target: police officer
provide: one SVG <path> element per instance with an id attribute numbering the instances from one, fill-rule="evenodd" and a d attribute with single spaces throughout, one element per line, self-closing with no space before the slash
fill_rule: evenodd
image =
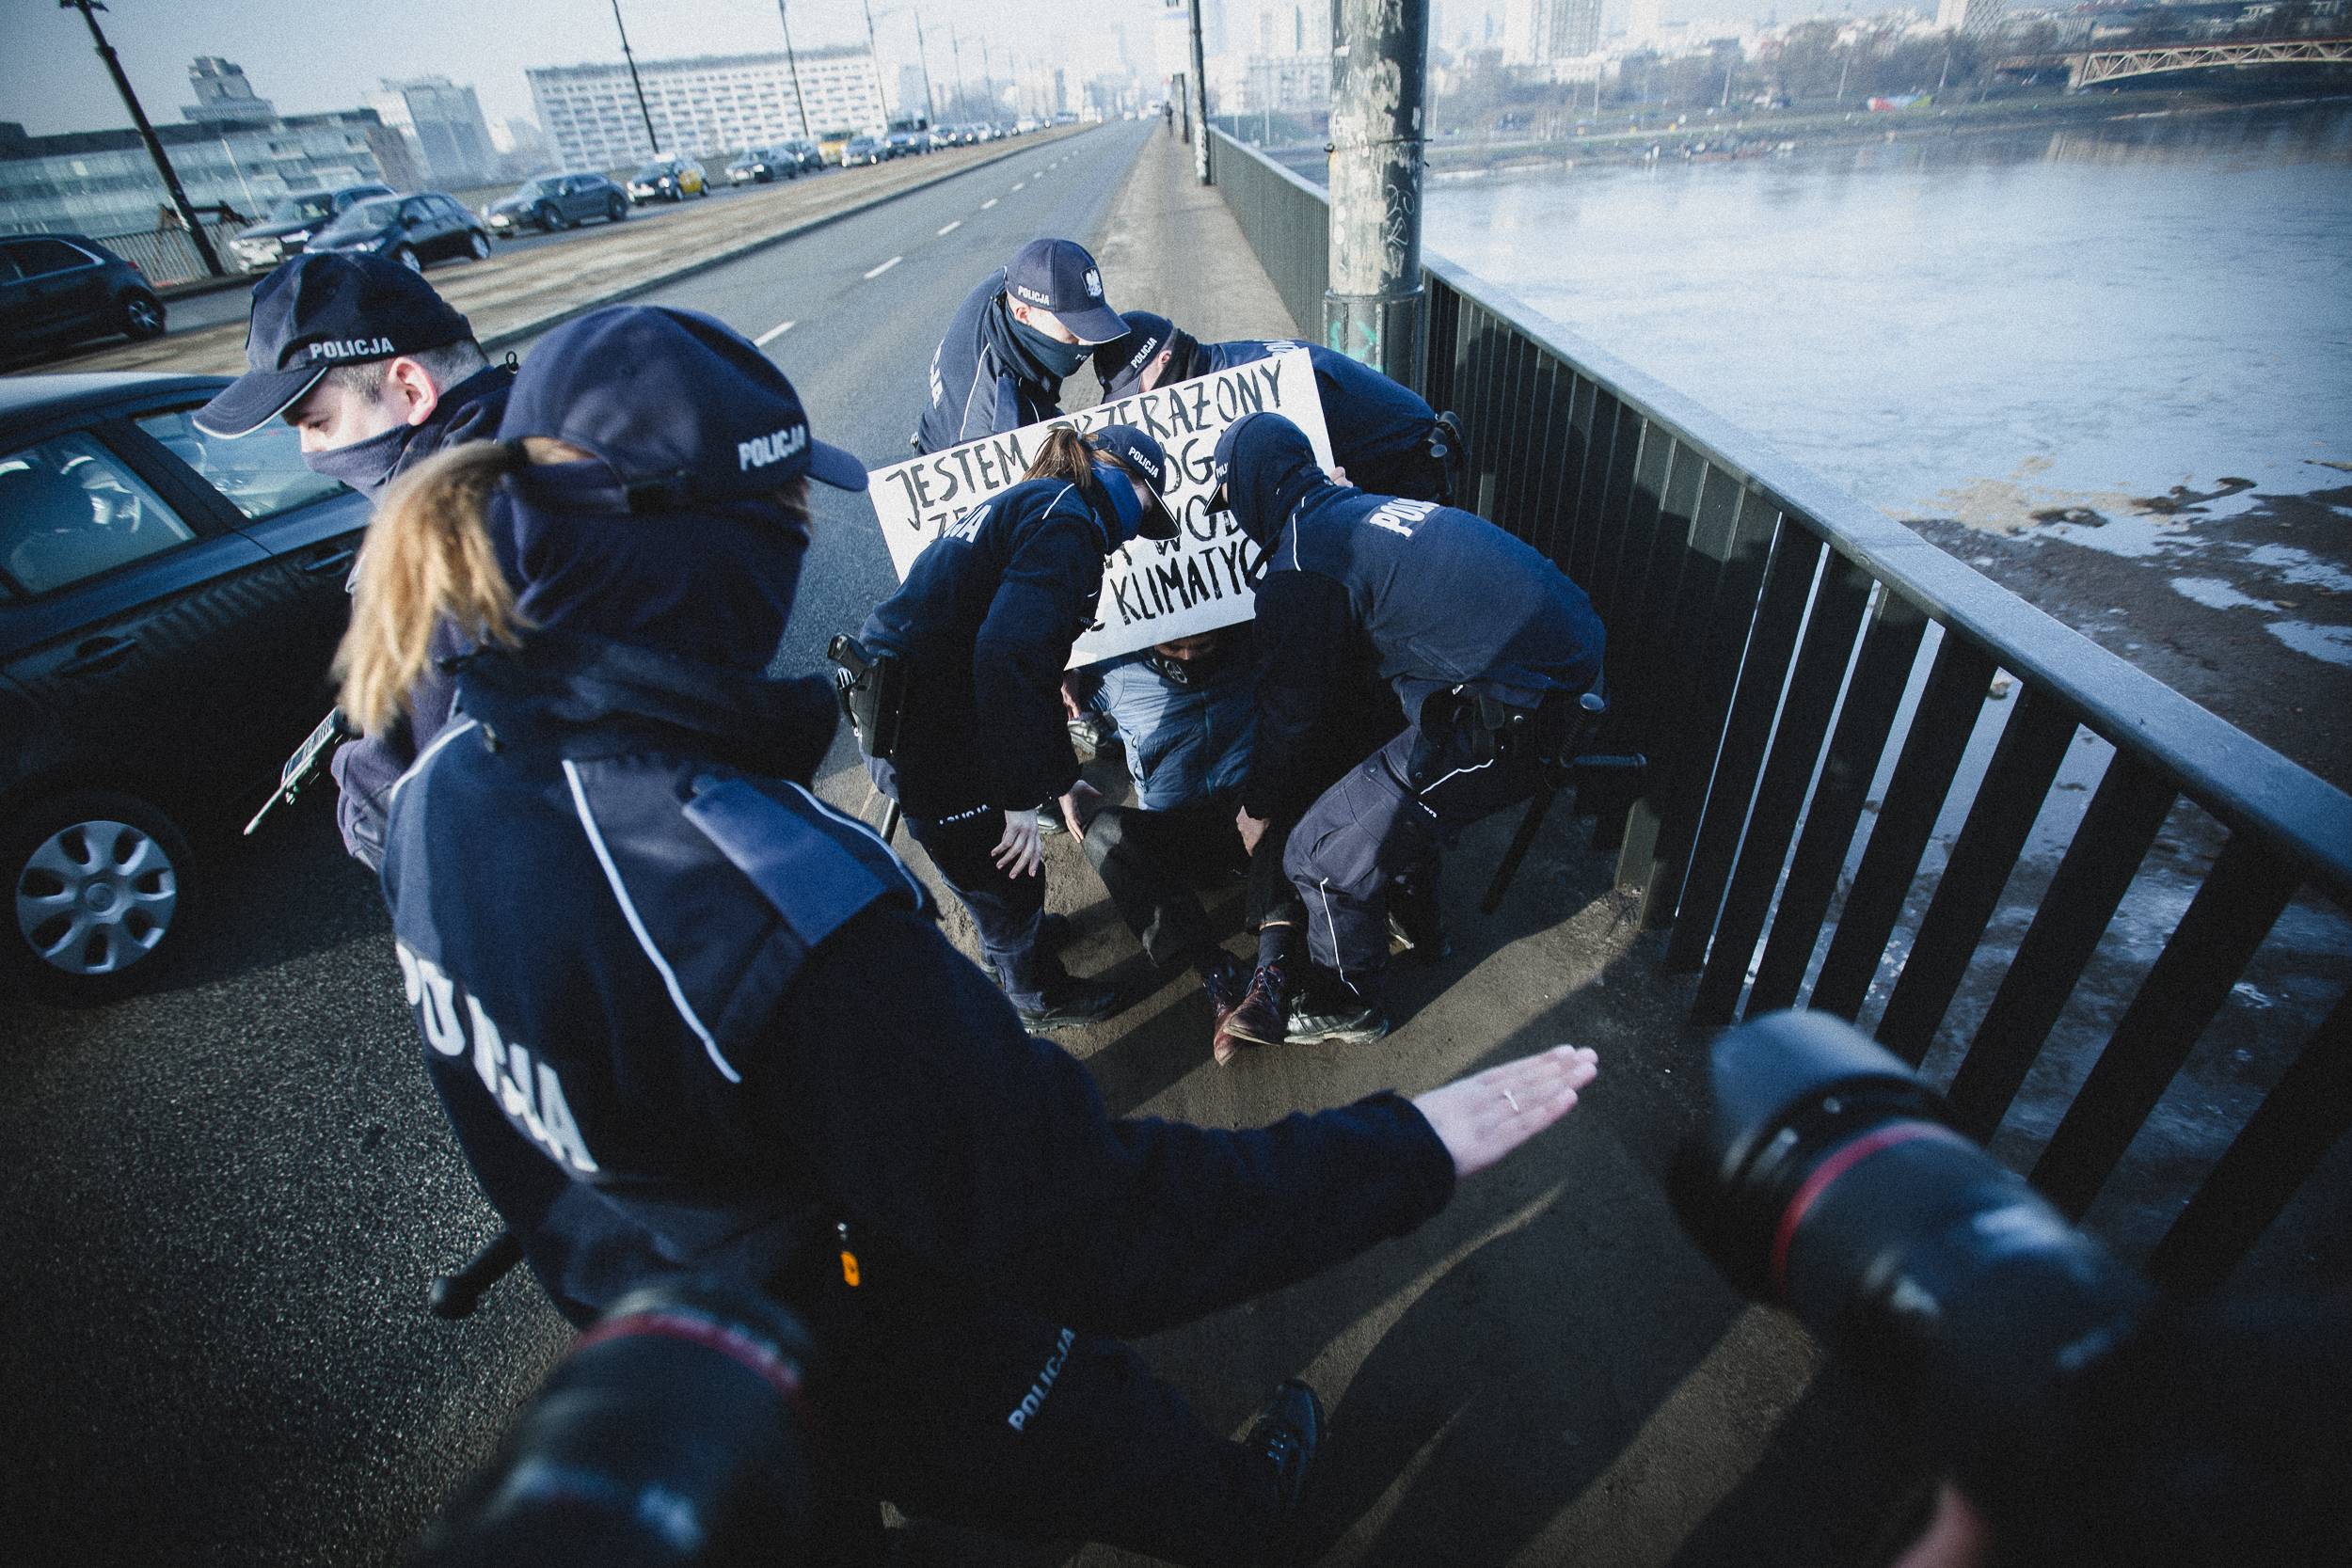
<path id="1" fill-rule="evenodd" d="M 1578 699 L 1599 681 L 1604 632 L 1586 594 L 1535 549 L 1468 512 L 1334 483 L 1317 465 L 1305 435 L 1279 414 L 1250 414 L 1230 425 L 1216 445 L 1215 510 L 1229 510 L 1267 558 L 1256 602 L 1266 673 L 1261 688 L 1256 753 L 1273 767 L 1254 769 L 1244 790 L 1240 830 L 1250 839 L 1280 793 L 1284 759 L 1307 752 L 1343 672 L 1367 653 L 1414 722 L 1319 796 L 1289 833 L 1284 864 L 1308 911 L 1308 950 L 1317 971 L 1301 995 L 1288 995 L 1288 975 L 1260 974 L 1227 1028 L 1269 1045 L 1291 1033 L 1343 1039 L 1375 1039 L 1390 1027 L 1375 990 L 1388 957 L 1390 892 L 1404 875 L 1433 880 L 1439 838 L 1538 789 L 1579 726 Z"/>
<path id="2" fill-rule="evenodd" d="M 1068 239 L 1041 238 L 1025 245 L 1007 267 L 991 274 L 960 305 L 934 354 L 929 372 L 928 401 L 913 443 L 924 454 L 1057 417 L 1061 383 L 1087 363 L 1093 346 L 1126 334 L 1126 325 L 1105 301 L 1101 272 L 1086 248 Z"/>
<path id="3" fill-rule="evenodd" d="M 396 476 L 453 444 L 492 436 L 503 411 L 514 371 L 489 365 L 466 317 L 447 305 L 421 277 L 391 260 L 369 254 L 331 252 L 300 254 L 274 269 L 255 287 L 246 348 L 249 370 L 193 417 L 199 427 L 216 436 L 238 438 L 278 418 L 297 429 L 306 466 L 376 500 Z M 338 819 L 346 849 L 373 869 L 381 864 L 386 792 L 446 721 L 452 688 L 436 665 L 422 671 L 405 719 L 384 734 L 346 741 L 330 764 L 340 789 Z M 461 651 L 445 629 L 436 653 L 443 658 Z"/>
<path id="4" fill-rule="evenodd" d="M 1115 1334 L 1154 1332 L 1305 1277 L 1435 1214 L 1457 1184 L 1562 1117 L 1596 1070 L 1591 1053 L 1560 1047 L 1408 1100 L 1391 1094 L 1248 1132 L 1110 1119 L 1083 1065 L 1023 1033 L 1011 1006 L 926 920 L 919 885 L 876 836 L 807 789 L 834 724 L 826 682 L 765 680 L 808 542 L 806 480 L 859 487 L 856 460 L 815 440 L 790 384 L 752 344 L 707 316 L 615 306 L 550 332 L 523 369 L 497 439 L 446 451 L 395 490 L 366 556 L 342 665 L 347 711 L 377 728 L 411 689 L 437 620 L 459 622 L 477 646 L 459 670 L 456 715 L 393 793 L 384 887 L 429 1072 L 471 1168 L 560 1310 L 580 1324 L 630 1288 L 683 1273 L 784 1300 L 809 1324 L 820 1355 L 806 1392 L 822 1443 L 820 1497 L 887 1497 L 905 1510 L 1027 1536 L 1102 1539 L 1180 1563 L 1248 1564 L 1268 1553 L 1303 1481 L 1319 1413 L 1304 1385 L 1287 1384 L 1242 1444 L 1209 1431 Z M 866 1506 L 855 1544 L 879 1547 L 879 1510 Z"/>
<path id="5" fill-rule="evenodd" d="M 1054 429 L 1025 479 L 957 520 L 919 555 L 898 592 L 874 610 L 860 637 L 866 649 L 904 659 L 910 686 L 894 754 L 869 763 L 877 786 L 900 803 L 911 829 L 973 918 L 986 958 L 1031 1030 L 1070 1028 L 1108 1016 L 1120 1003 L 1116 988 L 1073 978 L 1039 942 L 1044 897 L 1038 803 L 1068 795 L 1078 777 L 1061 698 L 1062 672 L 1100 597 L 1104 560 L 1134 538 L 1173 539 L 1178 527 L 1159 499 L 1168 459 L 1154 439 L 1134 427 L 1112 425 L 1085 437 L 1070 428 Z"/>
<path id="6" fill-rule="evenodd" d="M 1094 360 L 1104 404 L 1301 347 L 1310 354 L 1335 463 L 1350 483 L 1372 493 L 1450 502 L 1453 475 L 1460 460 L 1461 432 L 1451 415 L 1439 416 L 1416 393 L 1372 368 L 1323 345 L 1280 340 L 1201 343 L 1161 315 L 1132 310 L 1122 315 L 1126 335 L 1095 350 Z"/>

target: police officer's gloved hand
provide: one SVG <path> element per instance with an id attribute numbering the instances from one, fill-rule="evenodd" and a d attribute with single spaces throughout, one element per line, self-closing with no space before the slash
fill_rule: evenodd
<path id="1" fill-rule="evenodd" d="M 1006 825 L 1004 834 L 992 853 L 992 859 L 1007 876 L 1037 875 L 1041 866 L 1042 854 L 1038 810 L 1031 809 L 1005 812 Z"/>

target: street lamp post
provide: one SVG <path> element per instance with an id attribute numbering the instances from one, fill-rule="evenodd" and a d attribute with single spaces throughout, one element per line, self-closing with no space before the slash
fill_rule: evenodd
<path id="1" fill-rule="evenodd" d="M 100 0 L 59 0 L 61 8 L 76 8 L 83 14 L 98 53 L 111 75 L 189 236 L 210 276 L 225 276 L 225 270 L 173 167 L 120 66 L 118 56 L 97 22 L 93 11 L 107 8 Z"/>
<path id="2" fill-rule="evenodd" d="M 878 44 L 876 40 L 870 0 L 861 0 L 869 41 L 869 61 L 875 81 L 878 105 L 882 111 L 886 128 L 889 113 L 888 100 L 881 74 Z"/>
<path id="3" fill-rule="evenodd" d="M 926 118 L 930 123 L 935 125 L 938 120 L 938 108 L 936 97 L 928 66 L 928 56 L 919 8 L 909 7 L 914 17 L 918 47 L 918 63 L 925 82 Z"/>
<path id="4" fill-rule="evenodd" d="M 619 7 L 619 0 L 612 0 L 612 6 L 626 62 L 632 81 L 632 85 L 651 147 L 651 155 L 658 158 L 661 151 L 626 32 Z"/>
<path id="5" fill-rule="evenodd" d="M 787 56 L 787 66 L 794 87 L 796 102 L 802 124 L 803 138 L 814 139 L 815 134 L 808 119 L 801 81 L 798 75 L 796 56 L 790 38 L 787 0 L 778 0 L 778 8 Z"/>

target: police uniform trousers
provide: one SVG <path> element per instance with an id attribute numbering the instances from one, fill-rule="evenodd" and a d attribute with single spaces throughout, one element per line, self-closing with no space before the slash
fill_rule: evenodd
<path id="1" fill-rule="evenodd" d="M 1223 791 L 1170 808 L 1105 807 L 1088 824 L 1082 847 L 1119 911 L 1155 965 L 1168 967 L 1198 959 L 1218 946 L 1196 889 L 1204 881 L 1223 880 L 1247 866 L 1246 919 L 1252 932 L 1266 923 L 1301 926 L 1305 916 L 1281 863 L 1288 824 L 1276 821 L 1262 836 L 1255 852 L 1245 850 L 1235 820 L 1239 806 L 1238 792 Z"/>
<path id="2" fill-rule="evenodd" d="M 1126 1343 L 1015 1308 L 986 1307 L 946 1286 L 908 1288 L 879 1277 L 854 1291 L 837 1287 L 802 1309 L 826 1356 L 810 1384 L 819 1528 L 834 1539 L 811 1563 L 837 1568 L 882 1562 L 879 1499 L 911 1515 L 1021 1538 L 1099 1541 L 1174 1563 L 1219 1568 L 1285 1561 L 1285 1512 L 1268 1461 L 1213 1431 Z"/>
<path id="3" fill-rule="evenodd" d="M 1310 957 L 1360 990 L 1386 966 L 1389 946 L 1388 915 L 1391 895 L 1403 881 L 1433 890 L 1438 848 L 1466 826 L 1534 794 L 1545 782 L 1540 747 L 1495 752 L 1473 720 L 1459 714 L 1441 733 L 1429 733 L 1418 722 L 1397 735 L 1319 796 L 1295 826 L 1286 847 L 1284 868 L 1305 908 Z"/>
<path id="4" fill-rule="evenodd" d="M 1061 975 L 1059 964 L 1037 949 L 1044 901 L 1044 870 L 1022 877 L 1009 876 L 994 863 L 993 852 L 1004 835 L 1005 813 L 983 805 L 942 818 L 906 814 L 905 823 L 973 920 L 987 962 L 1015 1006 L 1031 1011 L 1043 1010 L 1043 989 Z"/>

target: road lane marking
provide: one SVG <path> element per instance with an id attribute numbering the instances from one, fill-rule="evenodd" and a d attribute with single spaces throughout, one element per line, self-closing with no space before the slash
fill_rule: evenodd
<path id="1" fill-rule="evenodd" d="M 793 321 L 787 320 L 771 328 L 755 339 L 755 346 L 764 346 L 791 329 L 797 324 Z"/>
<path id="2" fill-rule="evenodd" d="M 1015 184 L 1011 190 L 1016 193 L 1025 188 L 1026 181 Z"/>
<path id="3" fill-rule="evenodd" d="M 898 264 L 903 259 L 903 255 L 897 255 L 863 274 L 864 277 L 868 280 L 876 277 Z"/>
<path id="4" fill-rule="evenodd" d="M 981 205 L 981 210 L 985 211 L 995 206 L 998 202 L 999 198 L 992 198 L 985 201 Z"/>
<path id="5" fill-rule="evenodd" d="M 951 221 L 936 230 L 936 235 L 944 237 L 961 226 L 962 219 Z"/>

